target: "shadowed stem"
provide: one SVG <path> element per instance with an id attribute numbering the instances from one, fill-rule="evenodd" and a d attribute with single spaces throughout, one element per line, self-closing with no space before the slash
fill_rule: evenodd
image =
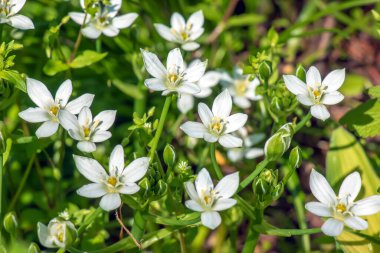
<path id="1" fill-rule="evenodd" d="M 141 245 L 136 239 L 126 226 L 124 224 L 120 217 L 119 218 L 118 211 L 115 212 L 116 218 L 117 220 L 124 230 L 132 239 L 136 246 L 140 249 L 141 249 Z"/>
<path id="2" fill-rule="evenodd" d="M 221 169 L 217 163 L 215 155 L 215 143 L 211 143 L 210 146 L 210 155 L 214 171 L 217 176 L 217 177 L 219 180 L 223 178 L 223 174 L 221 170 Z"/>
<path id="3" fill-rule="evenodd" d="M 74 47 L 74 48 L 69 60 L 70 62 L 71 63 L 75 57 L 79 48 L 81 41 L 83 36 L 81 31 L 83 28 L 86 22 L 86 21 L 88 14 L 86 13 L 84 17 L 84 19 L 79 31 Z"/>

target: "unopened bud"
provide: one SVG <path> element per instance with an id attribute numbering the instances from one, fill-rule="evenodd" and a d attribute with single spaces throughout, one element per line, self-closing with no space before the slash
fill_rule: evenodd
<path id="1" fill-rule="evenodd" d="M 270 161 L 276 160 L 282 157 L 282 156 L 288 149 L 291 143 L 292 138 L 294 131 L 291 123 L 286 123 L 288 124 L 283 125 L 274 135 L 269 138 L 265 144 L 264 150 L 265 150 L 266 159 Z"/>
<path id="2" fill-rule="evenodd" d="M 18 225 L 17 219 L 15 213 L 13 212 L 9 212 L 11 213 L 7 213 L 4 218 L 3 223 L 5 229 L 11 236 L 15 236 Z"/>
<path id="3" fill-rule="evenodd" d="M 167 166 L 172 167 L 174 165 L 176 158 L 176 154 L 173 146 L 169 144 L 167 144 L 164 150 L 163 155 L 164 161 Z"/>
<path id="4" fill-rule="evenodd" d="M 302 162 L 302 153 L 301 149 L 297 146 L 291 150 L 289 158 L 289 162 L 292 168 L 299 168 L 301 166 Z"/>

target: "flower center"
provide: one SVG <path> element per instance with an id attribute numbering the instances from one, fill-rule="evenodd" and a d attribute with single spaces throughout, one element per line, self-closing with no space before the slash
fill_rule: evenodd
<path id="1" fill-rule="evenodd" d="M 169 73 L 168 78 L 171 83 L 175 83 L 178 79 L 179 78 L 177 74 L 170 74 Z"/>
<path id="2" fill-rule="evenodd" d="M 209 127 L 211 132 L 217 135 L 219 135 L 224 131 L 226 122 L 222 119 L 216 116 L 215 115 L 212 119 L 212 121 Z"/>
<path id="3" fill-rule="evenodd" d="M 84 134 L 85 137 L 89 137 L 91 133 L 91 129 L 88 127 L 84 126 L 83 128 Z"/>
<path id="4" fill-rule="evenodd" d="M 181 34 L 182 39 L 185 41 L 189 38 L 187 31 L 182 31 Z"/>
<path id="5" fill-rule="evenodd" d="M 325 92 L 326 87 L 325 87 L 320 84 L 315 84 L 314 88 L 309 86 L 308 88 L 310 96 L 311 96 L 315 103 L 319 104 Z"/>
<path id="6" fill-rule="evenodd" d="M 340 203 L 336 205 L 336 210 L 337 212 L 342 214 L 343 213 L 347 211 L 347 208 L 345 204 L 341 203 Z"/>
<path id="7" fill-rule="evenodd" d="M 64 232 L 62 231 L 60 231 L 57 236 L 57 240 L 61 242 L 64 242 Z"/>
<path id="8" fill-rule="evenodd" d="M 58 112 L 60 108 L 58 105 L 54 105 L 49 109 L 51 110 L 49 110 L 52 115 L 57 116 Z"/>
<path id="9" fill-rule="evenodd" d="M 203 205 L 206 207 L 211 207 L 213 204 L 215 200 L 216 195 L 214 190 L 210 189 L 211 190 L 202 190 L 201 192 L 202 198 L 201 198 L 203 201 Z"/>
<path id="10" fill-rule="evenodd" d="M 239 80 L 235 82 L 235 89 L 237 94 L 240 95 L 244 95 L 246 93 L 248 86 L 248 81 L 246 80 Z"/>
<path id="11" fill-rule="evenodd" d="M 1 0 L 0 3 L 0 14 L 4 13 L 5 15 L 6 16 L 10 14 L 11 10 L 12 6 L 13 7 L 10 3 L 9 0 Z"/>
<path id="12" fill-rule="evenodd" d="M 117 181 L 116 177 L 112 176 L 108 178 L 107 183 L 113 186 L 114 188 L 116 186 L 118 179 Z"/>

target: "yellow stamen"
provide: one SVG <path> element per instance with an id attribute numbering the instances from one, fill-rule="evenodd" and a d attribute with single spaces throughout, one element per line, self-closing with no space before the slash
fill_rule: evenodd
<path id="1" fill-rule="evenodd" d="M 174 74 L 169 74 L 168 77 L 169 81 L 173 83 L 175 83 L 178 79 L 178 75 Z"/>
<path id="2" fill-rule="evenodd" d="M 313 93 L 314 97 L 318 98 L 319 96 L 320 98 L 321 92 L 317 89 L 312 91 L 314 92 Z"/>
<path id="3" fill-rule="evenodd" d="M 117 182 L 117 179 L 115 177 L 111 176 L 112 177 L 109 177 L 107 181 L 110 185 L 115 186 L 116 186 Z"/>
<path id="4" fill-rule="evenodd" d="M 235 85 L 236 93 L 240 95 L 246 94 L 245 93 L 247 90 L 248 83 L 247 80 L 238 80 L 240 81 L 236 81 Z"/>
<path id="5" fill-rule="evenodd" d="M 64 233 L 62 232 L 60 232 L 57 237 L 57 238 L 60 242 L 64 242 Z"/>
<path id="6" fill-rule="evenodd" d="M 345 204 L 341 203 L 340 203 L 336 205 L 336 211 L 340 213 L 345 213 L 343 212 L 347 211 L 347 208 Z"/>
<path id="7" fill-rule="evenodd" d="M 204 200 L 207 205 L 209 205 L 212 201 L 212 197 L 206 195 L 205 197 L 204 195 Z"/>
<path id="8" fill-rule="evenodd" d="M 218 134 L 220 134 L 224 129 L 224 122 L 220 119 L 222 118 L 216 117 L 215 116 L 212 120 L 211 125 L 210 127 L 212 131 Z"/>
<path id="9" fill-rule="evenodd" d="M 53 105 L 50 109 L 50 111 L 53 115 L 57 116 L 57 114 L 60 108 L 59 107 L 59 106 Z"/>
<path id="10" fill-rule="evenodd" d="M 86 127 L 83 127 L 84 135 L 85 137 L 89 137 L 91 132 L 90 128 Z"/>
<path id="11" fill-rule="evenodd" d="M 186 31 L 182 31 L 181 34 L 182 39 L 186 41 L 188 39 L 188 35 Z"/>

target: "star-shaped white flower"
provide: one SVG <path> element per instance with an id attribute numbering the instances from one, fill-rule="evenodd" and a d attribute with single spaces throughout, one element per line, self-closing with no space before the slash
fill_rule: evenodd
<path id="1" fill-rule="evenodd" d="M 97 12 L 92 15 L 86 11 L 84 0 L 80 0 L 81 6 L 86 13 L 70 12 L 69 15 L 73 21 L 80 25 L 84 24 L 84 27 L 81 32 L 86 37 L 92 39 L 96 39 L 102 34 L 109 37 L 114 37 L 118 35 L 121 29 L 128 28 L 135 20 L 138 16 L 138 13 L 130 13 L 116 17 L 117 14 L 121 7 L 122 1 L 120 0 L 110 0 L 111 5 L 105 5 L 101 3 L 94 4 L 93 8 L 97 8 Z"/>
<path id="2" fill-rule="evenodd" d="M 207 66 L 207 61 L 202 62 L 198 60 L 187 68 L 183 60 L 180 50 L 177 48 L 170 51 L 167 58 L 166 69 L 156 55 L 145 50 L 141 49 L 146 70 L 153 78 L 145 79 L 145 85 L 150 89 L 156 91 L 163 91 L 162 95 L 166 95 L 170 93 L 175 92 L 182 94 L 198 94 L 201 90 L 197 84 L 196 84 L 204 74 Z"/>
<path id="3" fill-rule="evenodd" d="M 202 123 L 189 121 L 179 127 L 188 135 L 195 138 L 203 138 L 205 141 L 213 143 L 218 141 L 221 145 L 227 148 L 232 148 L 241 147 L 243 143 L 242 139 L 234 136 L 231 133 L 244 126 L 247 120 L 248 116 L 242 113 L 237 113 L 230 116 L 232 108 L 232 100 L 227 88 L 215 98 L 211 111 L 207 105 L 203 103 L 198 103 L 198 113 L 201 119 Z"/>
<path id="4" fill-rule="evenodd" d="M 31 19 L 23 15 L 17 14 L 22 8 L 26 2 L 26 0 L 0 0 L 0 24 L 6 23 L 15 28 L 23 30 L 34 29 L 34 25 Z"/>
<path id="5" fill-rule="evenodd" d="M 340 188 L 338 196 L 336 196 L 332 188 L 324 177 L 313 169 L 313 170 L 310 176 L 310 188 L 313 194 L 320 202 L 310 202 L 306 204 L 305 208 L 312 213 L 322 217 L 329 217 L 323 225 L 322 230 L 323 233 L 329 236 L 338 236 L 342 233 L 344 225 L 348 226 L 355 230 L 364 230 L 368 228 L 368 222 L 358 216 L 366 216 L 374 214 L 380 211 L 380 195 L 374 195 L 358 201 L 354 202 L 361 189 L 361 178 L 359 172 L 353 172 L 345 178 Z"/>
<path id="6" fill-rule="evenodd" d="M 251 101 L 257 101 L 262 99 L 262 95 L 256 95 L 256 89 L 260 84 L 258 78 L 254 78 L 251 82 L 249 79 L 249 75 L 243 75 L 243 69 L 236 67 L 234 70 L 233 77 L 229 76 L 228 74 L 222 75 L 221 82 L 229 89 L 230 93 L 233 98 L 233 102 L 239 107 L 243 109 L 248 109 L 251 105 Z"/>
<path id="7" fill-rule="evenodd" d="M 342 101 L 344 97 L 338 90 L 342 85 L 345 79 L 345 69 L 334 70 L 327 75 L 322 81 L 320 73 L 313 65 L 307 72 L 306 77 L 306 84 L 296 76 L 292 75 L 285 75 L 283 76 L 285 84 L 289 91 L 296 95 L 299 102 L 307 106 L 311 106 L 311 115 L 324 121 L 330 117 L 330 114 L 325 105 L 333 105 Z"/>
<path id="8" fill-rule="evenodd" d="M 62 111 L 59 115 L 59 119 L 62 126 L 68 131 L 70 136 L 75 140 L 79 141 L 77 145 L 78 149 L 84 152 L 89 153 L 93 152 L 97 149 L 95 143 L 103 142 L 103 141 L 107 140 L 112 136 L 111 132 L 107 131 L 113 124 L 115 120 L 116 114 L 116 110 L 108 110 L 100 112 L 94 119 L 91 112 L 88 107 L 83 107 L 78 116 L 78 118 L 69 112 L 67 111 Z"/>
<path id="9" fill-rule="evenodd" d="M 36 136 L 39 138 L 52 136 L 56 132 L 59 126 L 59 114 L 63 109 L 73 114 L 78 114 L 84 106 L 90 106 L 95 96 L 91 94 L 85 94 L 69 102 L 68 101 L 72 93 L 72 84 L 70 80 L 67 80 L 61 84 L 56 93 L 55 99 L 54 100 L 50 92 L 42 82 L 28 77 L 26 81 L 27 85 L 27 92 L 30 99 L 39 107 L 33 108 L 29 108 L 19 113 L 19 116 L 23 119 L 29 122 L 34 123 L 45 122 L 36 130 Z"/>
<path id="10" fill-rule="evenodd" d="M 243 140 L 243 147 L 241 148 L 236 148 L 228 150 L 227 155 L 231 162 L 236 162 L 245 158 L 246 159 L 254 159 L 264 155 L 264 149 L 262 148 L 257 148 L 251 147 L 265 139 L 265 135 L 261 133 L 260 133 L 248 135 L 248 131 L 245 127 L 241 127 L 243 128 L 238 129 L 237 133 Z"/>
<path id="11" fill-rule="evenodd" d="M 200 92 L 193 95 L 189 94 L 181 94 L 178 99 L 177 102 L 177 106 L 180 111 L 184 114 L 185 114 L 193 108 L 194 104 L 194 97 L 199 98 L 203 98 L 207 97 L 212 94 L 212 90 L 211 88 L 217 85 L 219 81 L 220 77 L 220 73 L 216 71 L 208 71 L 201 77 L 197 83 L 201 91 Z M 196 62 L 192 62 L 192 64 L 194 63 Z"/>
<path id="12" fill-rule="evenodd" d="M 144 157 L 138 158 L 131 162 L 128 166 L 124 167 L 124 152 L 121 145 L 117 145 L 111 153 L 109 164 L 109 172 L 107 173 L 101 165 L 95 160 L 90 158 L 74 155 L 74 160 L 80 173 L 89 180 L 94 182 L 83 186 L 76 192 L 81 196 L 89 198 L 97 198 L 101 197 L 100 207 L 106 211 L 110 211 L 118 208 L 121 204 L 120 194 L 133 194 L 139 191 L 140 189 L 136 182 L 143 178 L 147 171 L 149 166 L 149 157 Z"/>
<path id="13" fill-rule="evenodd" d="M 39 222 L 37 225 L 38 229 L 37 231 L 40 242 L 44 247 L 51 248 L 64 248 L 73 242 L 75 239 L 77 232 L 73 223 L 66 220 L 62 220 L 58 218 L 54 218 L 49 222 L 48 226 L 45 225 Z"/>
<path id="14" fill-rule="evenodd" d="M 171 19 L 171 28 L 161 24 L 154 24 L 155 27 L 160 36 L 169 41 L 181 44 L 183 49 L 187 51 L 191 51 L 195 50 L 199 47 L 199 43 L 193 42 L 202 35 L 204 31 L 203 25 L 204 23 L 204 18 L 203 13 L 201 10 L 192 14 L 189 18 L 187 22 L 185 21 L 184 17 L 180 14 L 176 12 L 172 14 Z"/>
<path id="15" fill-rule="evenodd" d="M 185 189 L 191 200 L 187 200 L 185 203 L 186 207 L 194 211 L 201 212 L 201 220 L 203 225 L 211 229 L 214 229 L 219 226 L 221 222 L 221 218 L 218 211 L 222 211 L 230 208 L 236 204 L 236 200 L 231 198 L 237 190 L 239 185 L 239 174 L 238 172 L 228 175 L 221 179 L 215 188 L 208 171 L 204 167 L 196 177 L 195 185 L 191 182 L 184 182 Z"/>

